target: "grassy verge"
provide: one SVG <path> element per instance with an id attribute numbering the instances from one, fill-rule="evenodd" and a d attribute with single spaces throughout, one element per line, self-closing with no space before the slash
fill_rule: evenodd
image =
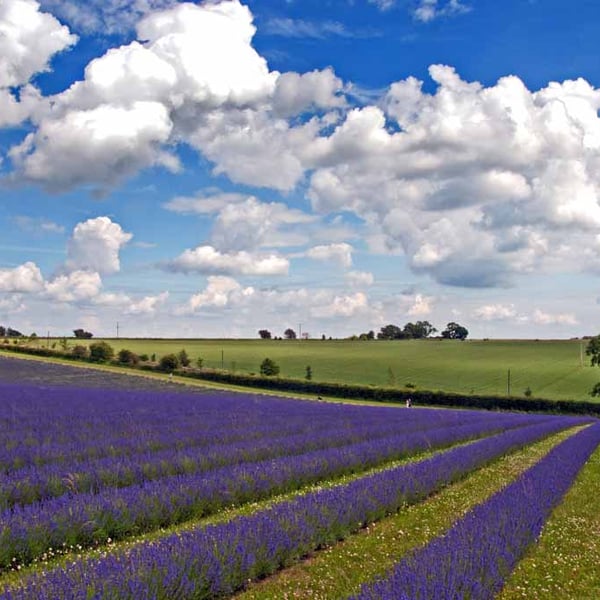
<path id="1" fill-rule="evenodd" d="M 573 486 L 547 522 L 537 545 L 531 549 L 512 575 L 499 597 L 500 600 L 531 599 L 590 600 L 600 598 L 600 513 L 597 502 L 600 485 L 600 448 L 592 456 L 580 473 Z"/>
<path id="2" fill-rule="evenodd" d="M 509 455 L 474 473 L 461 482 L 451 485 L 422 503 L 408 507 L 396 515 L 373 524 L 342 542 L 312 555 L 304 561 L 265 580 L 251 585 L 246 591 L 237 595 L 235 600 L 252 600 L 310 598 L 314 600 L 329 600 L 340 599 L 357 592 L 362 584 L 386 573 L 402 555 L 411 549 L 424 544 L 445 531 L 471 508 L 485 500 L 543 457 L 553 446 L 573 434 L 574 429 L 558 434 L 516 453 Z"/>

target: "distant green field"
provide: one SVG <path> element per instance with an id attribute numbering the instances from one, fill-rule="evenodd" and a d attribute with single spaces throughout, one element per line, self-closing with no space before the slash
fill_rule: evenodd
<path id="1" fill-rule="evenodd" d="M 304 378 L 307 364 L 312 368 L 313 380 L 384 386 L 402 387 L 409 382 L 422 389 L 501 395 L 507 394 L 510 368 L 510 395 L 522 396 L 529 386 L 535 398 L 591 400 L 589 393 L 594 384 L 600 380 L 600 368 L 589 366 L 589 359 L 585 355 L 585 343 L 578 340 L 468 340 L 463 342 L 446 340 L 360 341 L 337 340 L 333 341 L 309 340 L 296 341 L 254 340 L 199 340 L 107 339 L 116 351 L 126 348 L 137 353 L 156 354 L 157 359 L 165 354 L 185 349 L 192 359 L 203 357 L 205 367 L 258 373 L 261 361 L 267 356 L 279 364 L 282 377 Z"/>

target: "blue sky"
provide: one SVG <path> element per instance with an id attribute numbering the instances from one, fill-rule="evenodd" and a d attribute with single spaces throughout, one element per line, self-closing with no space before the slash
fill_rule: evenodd
<path id="1" fill-rule="evenodd" d="M 268 328 L 276 335 L 299 324 L 313 337 L 351 335 L 393 323 L 428 320 L 441 330 L 452 320 L 467 326 L 472 337 L 562 338 L 597 333 L 600 261 L 600 77 L 596 43 L 600 9 L 596 2 L 451 0 L 276 0 L 187 3 L 170 0 L 121 1 L 1 0 L 0 17 L 0 322 L 28 333 L 63 335 L 80 326 L 100 335 L 115 335 L 118 320 L 122 336 L 257 337 L 257 329 Z"/>

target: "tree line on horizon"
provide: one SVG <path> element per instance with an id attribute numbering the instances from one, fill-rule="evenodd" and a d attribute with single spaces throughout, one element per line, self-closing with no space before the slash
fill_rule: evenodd
<path id="1" fill-rule="evenodd" d="M 428 321 L 417 321 L 416 323 L 408 322 L 403 327 L 393 324 L 384 325 L 376 335 L 373 330 L 357 335 L 350 336 L 349 340 L 390 340 L 413 339 L 424 339 L 430 337 L 439 331 Z M 469 333 L 465 327 L 455 322 L 450 322 L 440 334 L 441 339 L 453 339 L 462 340 L 466 339 Z M 261 339 L 282 339 L 277 337 L 273 337 L 271 332 L 267 329 L 259 329 L 258 334 Z M 292 340 L 297 338 L 296 332 L 291 328 L 287 328 L 284 332 L 283 339 Z M 327 337 L 323 334 L 321 338 L 324 341 Z"/>

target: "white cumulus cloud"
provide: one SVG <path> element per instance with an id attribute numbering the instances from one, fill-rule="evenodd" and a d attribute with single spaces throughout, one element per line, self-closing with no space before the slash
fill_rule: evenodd
<path id="1" fill-rule="evenodd" d="M 315 246 L 311 248 L 306 252 L 306 256 L 312 259 L 322 261 L 330 261 L 342 267 L 349 268 L 352 264 L 352 253 L 353 249 L 351 245 L 346 243 L 334 243 L 332 244 Z"/>
<path id="2" fill-rule="evenodd" d="M 78 37 L 73 34 L 53 16 L 40 10 L 40 4 L 34 0 L 3 0 L 0 4 L 0 127 L 17 124 L 26 118 L 36 108 L 39 98 L 36 90 L 27 85 L 34 75 L 49 70 L 51 57 L 76 43 Z M 14 88 L 20 88 L 18 101 L 13 92 Z"/>
<path id="3" fill-rule="evenodd" d="M 97 272 L 82 270 L 77 270 L 64 275 L 60 275 L 45 283 L 45 295 L 52 300 L 64 303 L 75 303 L 79 302 L 90 301 L 100 294 L 102 286 L 102 281 L 100 276 Z"/>
<path id="4" fill-rule="evenodd" d="M 582 79 L 551 84 L 536 92 L 529 91 L 518 77 L 503 77 L 492 87 L 462 80 L 452 67 L 434 64 L 429 72 L 437 87 L 434 93 L 424 93 L 421 82 L 412 77 L 392 84 L 380 108 L 372 106 L 352 109 L 329 137 L 320 139 L 308 195 L 315 209 L 325 214 L 351 210 L 368 224 L 379 250 L 403 254 L 414 271 L 429 274 L 440 283 L 468 287 L 509 286 L 515 275 L 547 270 L 597 269 L 599 256 L 596 237 L 600 232 L 600 179 L 597 166 L 600 162 L 600 91 Z M 385 118 L 397 121 L 398 131 L 388 129 Z M 582 261 L 581 247 L 587 250 Z"/>
<path id="5" fill-rule="evenodd" d="M 11 269 L 0 269 L 0 292 L 36 292 L 42 290 L 44 285 L 44 280 L 41 272 L 39 268 L 35 263 L 30 261 Z"/>
<path id="6" fill-rule="evenodd" d="M 374 277 L 371 272 L 355 271 L 349 271 L 345 274 L 345 278 L 350 284 L 350 285 L 355 287 L 368 286 L 372 285 L 374 282 Z"/>
<path id="7" fill-rule="evenodd" d="M 576 316 L 571 313 L 548 313 L 539 309 L 536 309 L 533 314 L 532 319 L 534 323 L 542 325 L 576 325 L 578 322 Z"/>
<path id="8" fill-rule="evenodd" d="M 120 225 L 114 222 L 108 217 L 99 217 L 77 224 L 68 243 L 66 268 L 71 271 L 83 270 L 94 271 L 103 274 L 118 272 L 120 268 L 120 261 L 119 254 L 122 247 L 130 241 L 133 235 L 124 231 Z"/>
<path id="9" fill-rule="evenodd" d="M 490 304 L 479 307 L 474 311 L 474 316 L 478 319 L 485 321 L 489 321 L 511 319 L 515 318 L 517 314 L 514 304 L 502 304 L 498 303 L 496 304 Z"/>
<path id="10" fill-rule="evenodd" d="M 193 295 L 186 304 L 181 306 L 176 309 L 176 314 L 192 314 L 201 309 L 209 307 L 218 308 L 222 309 L 230 303 L 232 294 L 242 289 L 241 285 L 233 278 L 225 276 L 209 276 L 207 279 L 207 286 L 203 291 Z M 252 288 L 247 288 L 247 293 L 253 293 Z"/>
<path id="11" fill-rule="evenodd" d="M 276 254 L 256 254 L 245 251 L 223 253 L 211 246 L 207 245 L 191 249 L 187 249 L 179 256 L 166 265 L 167 269 L 174 272 L 191 273 L 242 275 L 286 275 L 289 268 L 289 261 L 285 258 Z"/>

